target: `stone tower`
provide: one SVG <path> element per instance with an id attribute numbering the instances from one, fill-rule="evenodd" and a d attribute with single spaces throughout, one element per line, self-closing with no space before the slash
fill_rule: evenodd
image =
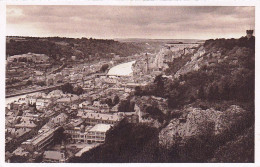
<path id="1" fill-rule="evenodd" d="M 248 40 L 249 39 L 253 36 L 253 34 L 254 30 L 250 29 L 252 30 L 246 30 Z"/>

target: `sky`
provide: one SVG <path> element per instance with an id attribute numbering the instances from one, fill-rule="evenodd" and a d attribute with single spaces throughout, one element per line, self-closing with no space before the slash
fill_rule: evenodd
<path id="1" fill-rule="evenodd" d="M 107 39 L 122 38 L 138 38 L 161 39 L 198 39 L 221 38 L 238 38 L 245 35 L 245 29 L 254 28 L 255 24 L 255 8 L 250 6 L 244 7 L 239 7 L 229 6 L 225 7 L 213 6 L 184 6 L 97 6 L 47 6 L 43 5 L 39 6 L 23 6 L 7 6 L 6 13 L 6 35 L 11 36 L 24 36 L 45 37 L 56 36 L 78 38 L 84 37 L 91 38 Z"/>

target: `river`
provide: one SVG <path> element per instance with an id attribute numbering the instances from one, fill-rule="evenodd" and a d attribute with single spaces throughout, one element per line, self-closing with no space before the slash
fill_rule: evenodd
<path id="1" fill-rule="evenodd" d="M 113 75 L 124 76 L 128 76 L 132 75 L 133 72 L 132 67 L 132 65 L 137 61 L 133 61 L 125 63 L 124 63 L 117 65 L 113 67 L 109 70 L 108 75 Z"/>
<path id="2" fill-rule="evenodd" d="M 132 64 L 133 64 L 137 61 L 132 61 L 130 62 L 124 63 L 117 65 L 113 67 L 109 70 L 108 75 L 113 75 L 124 76 L 128 76 L 132 75 L 133 71 L 132 68 Z M 27 93 L 26 95 L 22 95 L 8 98 L 5 99 L 5 103 L 7 107 L 7 104 L 12 102 L 17 101 L 20 99 L 18 98 L 26 97 Z M 32 94 L 34 93 L 29 93 Z"/>
<path id="3" fill-rule="evenodd" d="M 34 94 L 36 93 L 32 93 L 28 94 L 22 95 L 6 98 L 5 99 L 5 105 L 8 106 L 6 105 L 15 101 L 17 101 L 21 98 L 23 98 L 27 96 L 28 95 Z"/>

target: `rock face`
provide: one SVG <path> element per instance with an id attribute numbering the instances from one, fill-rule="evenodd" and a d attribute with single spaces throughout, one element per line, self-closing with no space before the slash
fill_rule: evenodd
<path id="1" fill-rule="evenodd" d="M 191 107 L 183 109 L 183 115 L 179 119 L 175 119 L 171 120 L 169 124 L 159 133 L 159 144 L 164 147 L 168 148 L 172 146 L 175 142 L 177 138 L 183 140 L 190 137 L 202 134 L 210 133 L 212 135 L 217 135 L 221 133 L 226 130 L 228 130 L 234 125 L 243 119 L 244 116 L 246 116 L 246 111 L 240 107 L 235 105 L 231 105 L 228 109 L 223 112 L 212 109 L 203 110 L 199 108 L 195 108 Z"/>
<path id="2" fill-rule="evenodd" d="M 153 63 L 155 67 L 160 68 L 168 68 L 167 64 L 163 62 L 171 62 L 173 58 L 173 52 L 171 50 L 164 47 L 165 48 L 162 48 L 158 54 L 157 54 Z"/>
<path id="3" fill-rule="evenodd" d="M 203 60 L 203 55 L 205 54 L 205 50 L 203 46 L 201 46 L 196 53 L 195 52 L 191 58 L 191 60 L 186 63 L 182 68 L 178 70 L 174 76 L 176 78 L 180 77 L 179 76 L 187 73 L 194 70 L 198 70 L 206 63 Z"/>

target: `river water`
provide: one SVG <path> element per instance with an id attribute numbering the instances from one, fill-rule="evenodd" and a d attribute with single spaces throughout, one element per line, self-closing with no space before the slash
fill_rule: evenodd
<path id="1" fill-rule="evenodd" d="M 7 98 L 5 98 L 5 105 L 8 106 L 6 105 L 15 101 L 17 101 L 21 98 L 23 98 L 27 96 L 27 95 L 31 95 L 36 93 L 31 93 L 29 94 L 21 95 Z"/>
<path id="2" fill-rule="evenodd" d="M 124 76 L 128 76 L 132 75 L 133 71 L 132 69 L 132 65 L 133 63 L 134 65 L 135 61 L 130 61 L 132 62 L 123 63 L 113 67 L 109 70 L 108 75 L 113 75 Z"/>

